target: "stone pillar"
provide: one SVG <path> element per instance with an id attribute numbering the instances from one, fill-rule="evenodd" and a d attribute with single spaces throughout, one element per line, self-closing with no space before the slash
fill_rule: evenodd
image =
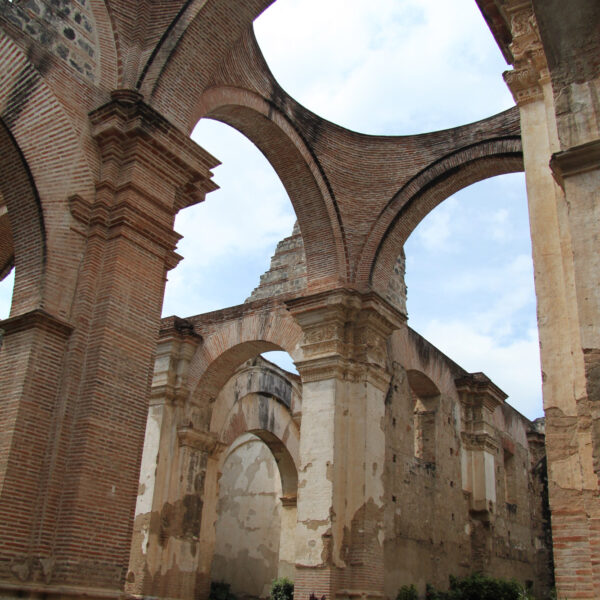
<path id="1" fill-rule="evenodd" d="M 176 516 L 183 503 L 178 493 L 182 485 L 180 461 L 188 464 L 198 445 L 194 431 L 186 418 L 186 404 L 189 394 L 187 383 L 189 365 L 201 339 L 189 322 L 176 317 L 162 329 L 156 355 L 144 444 L 127 582 L 125 589 L 129 594 L 180 597 L 194 597 L 195 585 L 195 568 L 191 569 L 191 576 L 182 576 L 178 562 L 169 559 L 178 540 L 197 545 L 199 533 L 198 501 L 203 490 L 197 490 L 196 470 L 192 468 L 191 479 L 182 486 L 193 494 L 188 501 L 190 518 L 185 526 L 181 518 Z M 201 456 L 199 463 L 205 462 Z"/>
<path id="2" fill-rule="evenodd" d="M 593 158 L 593 145 L 557 154 L 561 147 L 557 115 L 563 112 L 556 104 L 556 97 L 531 0 L 510 0 L 506 4 L 512 35 L 511 48 L 515 69 L 505 73 L 505 79 L 520 109 L 524 157 L 530 217 L 542 366 L 550 504 L 551 508 L 556 582 L 559 596 L 571 598 L 596 598 L 600 591 L 598 551 L 594 551 L 599 509 L 597 497 L 598 483 L 592 458 L 593 438 L 592 418 L 593 404 L 588 401 L 590 362 L 600 344 L 586 342 L 585 334 L 598 329 L 600 305 L 595 300 L 600 271 L 597 257 L 598 189 L 598 159 Z M 570 190 L 566 182 L 575 171 L 574 185 Z M 576 153 L 583 162 L 575 167 L 572 159 Z M 549 164 L 553 153 L 554 176 Z"/>
<path id="3" fill-rule="evenodd" d="M 148 402 L 150 373 L 157 337 L 166 272 L 178 262 L 174 249 L 179 236 L 172 229 L 176 211 L 203 198 L 204 194 L 215 187 L 210 179 L 215 160 L 151 109 L 135 91 L 117 91 L 110 102 L 90 114 L 90 144 L 97 143 L 99 164 L 95 198 L 91 203 L 76 195 L 70 198 L 71 215 L 63 216 L 70 225 L 69 235 L 84 237 L 85 247 L 70 322 L 64 323 L 39 311 L 8 320 L 2 327 L 8 332 L 1 351 L 2 369 L 0 439 L 11 446 L 2 447 L 0 496 L 12 506 L 1 514 L 19 526 L 12 530 L 0 526 L 0 589 L 22 594 L 110 597 L 122 593 L 127 567 Z"/>
<path id="4" fill-rule="evenodd" d="M 386 365 L 387 357 L 386 340 L 392 330 L 400 325 L 404 317 L 376 294 L 363 295 L 347 290 L 337 290 L 290 301 L 288 307 L 304 331 L 303 360 L 296 363 L 302 378 L 303 404 L 298 481 L 298 505 L 296 539 L 296 598 L 305 600 L 313 593 L 328 598 L 380 598 L 383 594 L 384 572 L 383 552 L 384 468 L 385 443 L 384 424 L 384 404 L 390 380 Z"/>
<path id="5" fill-rule="evenodd" d="M 478 518 L 485 521 L 492 519 L 496 511 L 496 462 L 499 448 L 493 414 L 497 407 L 503 404 L 507 396 L 483 373 L 472 373 L 455 381 L 462 407 L 462 415 L 463 429 L 461 433 L 462 445 L 461 458 L 463 490 L 470 495 L 470 511 Z"/>

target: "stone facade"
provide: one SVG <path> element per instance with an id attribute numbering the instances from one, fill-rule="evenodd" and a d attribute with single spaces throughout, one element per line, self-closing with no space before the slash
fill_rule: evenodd
<path id="1" fill-rule="evenodd" d="M 376 522 L 366 520 L 377 539 L 365 540 L 365 508 L 359 508 L 349 519 L 333 569 L 335 578 L 348 581 L 363 566 L 374 569 L 372 558 L 351 557 L 354 551 L 377 553 L 382 561 L 379 584 L 385 597 L 394 598 L 401 585 L 414 583 L 423 595 L 427 583 L 444 589 L 450 575 L 467 575 L 476 570 L 530 584 L 540 599 L 547 596 L 553 583 L 543 423 L 531 423 L 505 402 L 506 395 L 482 373 L 469 374 L 405 325 L 392 334 L 386 352 L 393 371 L 383 401 L 382 424 L 384 454 L 372 464 L 373 476 L 381 463 L 381 502 Z M 306 490 L 300 434 L 306 425 L 304 391 L 301 379 L 258 357 L 243 363 L 221 389 L 208 412 L 199 413 L 193 405 L 182 405 L 179 422 L 190 423 L 185 436 L 199 436 L 206 463 L 217 463 L 219 472 L 202 478 L 204 489 L 198 489 L 205 511 L 213 516 L 201 523 L 191 545 L 207 569 L 204 581 L 225 581 L 239 597 L 267 597 L 271 580 L 285 575 L 302 583 L 298 556 L 306 556 L 306 548 L 332 543 L 331 526 L 312 519 L 303 520 L 302 508 L 309 493 L 310 509 L 329 508 L 328 496 L 314 496 Z M 186 549 L 180 544 L 180 532 L 152 531 L 153 514 L 164 513 L 164 491 L 155 491 L 158 500 L 147 513 L 143 500 L 155 488 L 193 476 L 185 462 L 146 459 L 136 522 L 142 527 L 133 538 L 147 540 L 141 545 L 134 543 L 131 564 L 139 566 L 131 581 L 146 581 L 146 587 L 130 586 L 128 591 L 153 595 L 159 592 L 152 569 L 163 571 L 165 551 L 174 564 L 184 566 Z M 240 321 L 240 313 L 230 310 L 192 318 L 186 321 L 206 343 Z M 172 456 L 171 420 L 162 419 L 159 432 L 154 410 L 149 418 L 145 457 Z M 170 320 L 165 320 L 162 339 L 171 352 L 171 361 L 158 360 L 153 394 L 155 406 L 164 404 L 163 364 L 177 365 L 172 359 L 179 350 L 170 341 Z M 339 476 L 352 474 L 351 455 L 361 457 L 352 434 L 352 448 L 325 464 L 331 473 L 317 488 L 336 473 L 335 462 L 342 462 Z M 327 429 L 315 426 L 307 466 L 319 458 L 313 452 L 318 440 L 328 448 Z M 168 484 L 169 506 L 186 505 L 185 496 L 177 498 L 178 482 Z M 169 590 L 189 574 L 164 572 L 162 583 Z M 316 556 L 317 569 L 326 570 L 336 548 L 323 545 L 329 555 Z M 352 423 L 339 422 L 333 436 L 349 437 Z M 198 574 L 198 563 L 192 563 L 189 576 Z M 188 355 L 188 369 L 196 362 L 194 355 Z M 170 520 L 184 519 L 171 510 Z M 179 428 L 177 445 L 185 444 Z M 152 558 L 159 550 L 163 557 L 157 561 Z M 356 495 L 355 485 L 345 491 Z M 202 341 L 194 353 L 202 352 Z"/>
<path id="2" fill-rule="evenodd" d="M 419 221 L 451 194 L 483 178 L 526 169 L 542 360 L 549 492 L 558 594 L 569 599 L 600 597 L 600 403 L 600 309 L 597 242 L 599 167 L 600 5 L 594 0 L 476 0 L 507 62 L 515 67 L 504 76 L 518 106 L 475 123 L 424 135 L 371 137 L 336 126 L 305 109 L 279 87 L 265 63 L 250 26 L 271 0 L 88 0 L 82 1 L 0 0 L 0 277 L 16 269 L 10 317 L 0 323 L 0 590 L 3 596 L 119 598 L 124 590 L 178 598 L 206 596 L 214 538 L 198 542 L 198 532 L 216 518 L 216 478 L 224 449 L 245 429 L 266 430 L 264 441 L 280 459 L 284 497 L 297 479 L 295 567 L 297 598 L 306 600 L 311 592 L 331 598 L 381 598 L 385 588 L 388 440 L 385 428 L 390 381 L 399 376 L 389 358 L 390 337 L 405 329 L 401 289 L 389 282 L 402 271 L 402 246 Z M 219 162 L 188 138 L 195 123 L 206 116 L 237 128 L 260 148 L 282 180 L 297 214 L 307 269 L 287 296 L 259 298 L 217 313 L 161 323 L 160 312 L 166 274 L 178 261 L 174 215 L 215 189 L 211 171 Z M 520 501 L 512 476 L 502 477 L 504 465 L 517 474 L 524 458 L 524 435 L 511 433 L 514 449 L 489 433 L 512 428 L 498 391 L 475 377 L 456 388 L 465 398 L 465 473 L 486 475 L 467 489 L 480 520 L 471 524 L 477 542 L 490 548 L 499 570 L 520 554 Z M 239 366 L 266 350 L 287 350 L 298 367 L 302 388 L 302 435 L 296 413 L 277 400 L 286 386 L 274 386 L 261 406 L 257 396 L 229 416 L 218 396 Z M 432 463 L 431 430 L 439 417 L 427 395 L 415 401 L 421 427 L 415 460 Z M 485 517 L 485 504 L 502 494 L 502 480 L 518 513 Z M 152 455 L 146 428 L 168 452 Z M 477 390 L 486 398 L 472 424 Z M 290 440 L 286 454 L 275 440 Z M 502 546 L 509 532 L 517 545 Z M 187 474 L 170 480 L 168 472 Z"/>

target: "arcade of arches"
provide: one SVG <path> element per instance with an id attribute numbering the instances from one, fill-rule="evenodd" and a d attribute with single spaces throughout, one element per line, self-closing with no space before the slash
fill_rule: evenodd
<path id="1" fill-rule="evenodd" d="M 206 598 L 212 573 L 243 558 L 257 576 L 253 596 L 273 573 L 294 574 L 297 598 L 383 598 L 405 583 L 423 584 L 478 569 L 531 581 L 542 591 L 550 584 L 549 559 L 560 598 L 600 598 L 600 263 L 596 252 L 600 179 L 600 5 L 594 0 L 475 0 L 511 69 L 504 74 L 517 106 L 481 121 L 439 132 L 399 137 L 364 136 L 320 119 L 287 95 L 272 77 L 253 36 L 252 23 L 271 0 L 0 0 L 0 278 L 16 270 L 10 317 L 0 324 L 0 596 L 119 598 L 124 595 L 181 598 Z M 545 418 L 545 457 L 541 430 L 507 406 L 503 393 L 482 374 L 468 374 L 406 327 L 401 247 L 421 219 L 457 190 L 488 177 L 525 169 L 537 296 Z M 285 275 L 275 264 L 246 304 L 195 317 L 159 319 L 166 274 L 178 262 L 174 216 L 215 189 L 211 171 L 219 162 L 188 138 L 192 127 L 203 116 L 223 121 L 246 135 L 268 158 L 287 190 L 299 225 L 278 251 L 296 257 Z M 257 356 L 275 348 L 289 352 L 300 375 L 292 376 Z M 543 472 L 546 461 L 552 549 L 544 531 Z M 226 518 L 239 524 L 238 546 L 221 536 Z M 264 529 L 262 548 L 250 535 L 251 525 Z M 232 492 L 219 502 L 219 475 Z M 253 502 L 277 517 L 256 514 Z"/>

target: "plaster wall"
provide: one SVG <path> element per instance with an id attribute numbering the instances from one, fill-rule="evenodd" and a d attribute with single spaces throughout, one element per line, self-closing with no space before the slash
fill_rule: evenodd
<path id="1" fill-rule="evenodd" d="M 252 434 L 246 434 L 234 442 L 222 467 L 222 474 L 219 480 L 218 518 L 215 526 L 216 536 L 215 550 L 210 577 L 214 581 L 223 581 L 230 584 L 232 592 L 239 597 L 268 597 L 271 582 L 278 574 L 279 552 L 283 509 L 281 503 L 281 482 L 273 455 L 264 443 Z"/>
<path id="2" fill-rule="evenodd" d="M 535 471 L 542 445 L 532 433 L 533 424 L 505 403 L 498 404 L 484 422 L 475 407 L 467 407 L 454 382 L 466 374 L 462 369 L 410 329 L 404 328 L 391 336 L 390 357 L 394 366 L 394 375 L 386 403 L 385 516 L 385 595 L 392 598 L 401 585 L 414 583 L 423 595 L 427 583 L 443 589 L 447 587 L 449 575 L 463 576 L 479 570 L 498 576 L 534 582 L 537 594 L 546 593 L 551 585 L 548 562 L 550 557 L 546 538 L 547 524 L 544 520 L 540 477 Z M 440 394 L 428 399 L 429 407 L 435 414 L 435 461 L 426 461 L 418 458 L 415 446 L 414 392 L 411 388 L 409 373 L 422 372 L 435 386 Z M 484 448 L 475 445 L 469 431 L 477 431 L 477 439 L 487 434 Z"/>

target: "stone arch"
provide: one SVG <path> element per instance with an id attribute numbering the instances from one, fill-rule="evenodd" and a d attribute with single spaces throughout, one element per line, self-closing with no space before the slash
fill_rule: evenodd
<path id="1" fill-rule="evenodd" d="M 0 279 L 4 278 L 14 266 L 16 271 L 11 312 L 20 312 L 39 306 L 42 296 L 43 275 L 46 261 L 46 236 L 41 205 L 32 174 L 20 149 L 4 122 L 0 119 L 0 190 Z"/>
<path id="2" fill-rule="evenodd" d="M 443 201 L 458 191 L 472 184 L 487 178 L 509 173 L 523 171 L 523 161 L 521 140 L 519 136 L 507 136 L 476 143 L 447 155 L 420 172 L 398 191 L 382 212 L 371 230 L 361 257 L 361 265 L 357 271 L 363 279 L 368 272 L 368 279 L 359 282 L 363 284 L 368 284 L 387 297 L 388 285 L 397 259 L 406 240 L 423 218 Z"/>
<path id="3" fill-rule="evenodd" d="M 229 447 L 235 440 L 245 433 L 251 433 L 261 439 L 270 450 L 277 463 L 281 478 L 284 497 L 295 497 L 297 490 L 297 469 L 299 462 L 299 429 L 292 413 L 292 402 L 298 403 L 300 396 L 298 385 L 285 376 L 279 368 L 272 366 L 263 359 L 255 359 L 237 371 L 233 379 L 228 382 L 228 393 L 220 393 L 213 408 L 210 426 L 210 431 L 218 438 L 220 448 Z M 223 463 L 228 452 L 224 452 L 220 462 Z"/>
<path id="4" fill-rule="evenodd" d="M 288 410 L 279 403 L 271 396 L 260 394 L 250 394 L 235 403 L 218 435 L 220 442 L 229 448 L 243 433 L 251 433 L 260 439 L 269 449 L 277 464 L 281 479 L 283 496 L 287 498 L 295 498 L 298 484 L 297 466 L 299 461 L 298 451 L 299 447 L 299 431 Z M 224 451 L 221 455 L 220 465 L 222 465 L 228 453 Z"/>
<path id="5" fill-rule="evenodd" d="M 300 404 L 299 376 L 290 375 L 259 356 L 239 368 L 218 395 L 212 414 L 209 436 L 215 441 L 212 457 L 216 467 L 207 471 L 207 482 L 204 505 L 209 517 L 201 534 L 207 550 L 215 545 L 211 560 L 211 579 L 224 579 L 233 585 L 235 593 L 257 593 L 276 576 L 293 572 L 294 558 L 300 434 L 299 426 L 292 412 Z M 231 574 L 232 565 L 236 565 L 235 571 L 251 568 L 253 576 L 245 579 Z M 229 471 L 231 457 L 239 472 Z M 279 474 L 279 482 L 273 479 L 275 471 Z M 252 520 L 251 526 L 240 514 Z"/>
<path id="6" fill-rule="evenodd" d="M 343 282 L 347 276 L 343 237 L 333 196 L 322 168 L 298 131 L 285 114 L 257 93 L 230 86 L 211 87 L 201 95 L 197 108 L 196 119 L 209 118 L 227 124 L 240 132 L 256 145 L 277 173 L 287 192 L 296 214 L 304 243 L 307 266 L 308 286 L 314 288 L 337 281 Z"/>
<path id="7" fill-rule="evenodd" d="M 301 358 L 299 344 L 302 337 L 302 331 L 291 315 L 282 306 L 278 308 L 268 304 L 266 310 L 252 310 L 250 304 L 243 314 L 238 317 L 217 325 L 204 339 L 190 365 L 190 374 L 188 387 L 191 393 L 191 400 L 194 405 L 209 406 L 240 365 L 264 352 L 275 350 L 284 350 L 296 361 Z"/>

